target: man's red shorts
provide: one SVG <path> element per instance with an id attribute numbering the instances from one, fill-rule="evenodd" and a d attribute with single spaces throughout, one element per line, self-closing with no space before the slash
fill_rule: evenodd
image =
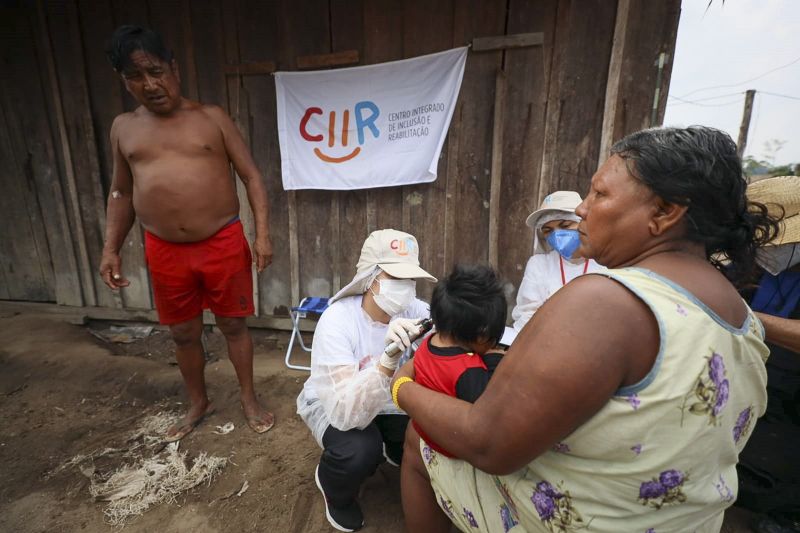
<path id="1" fill-rule="evenodd" d="M 229 317 L 242 317 L 254 314 L 252 278 L 252 256 L 240 221 L 235 221 L 225 226 L 212 236 L 202 241 L 187 243 L 176 243 L 163 240 L 149 232 L 145 232 L 145 252 L 153 285 L 153 291 L 160 322 L 169 325 L 187 321 L 201 314 L 203 309 L 209 308 L 215 315 Z"/>

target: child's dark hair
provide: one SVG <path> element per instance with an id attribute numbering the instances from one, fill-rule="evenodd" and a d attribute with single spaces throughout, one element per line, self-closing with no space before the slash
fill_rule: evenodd
<path id="1" fill-rule="evenodd" d="M 492 268 L 482 265 L 456 265 L 448 276 L 437 283 L 433 291 L 430 308 L 433 321 L 437 331 L 452 335 L 456 340 L 464 342 L 473 342 L 483 337 L 495 343 L 501 338 L 504 331 L 507 313 L 507 304 L 502 285 L 496 273 Z"/>
<path id="2" fill-rule="evenodd" d="M 168 63 L 172 61 L 173 57 L 172 51 L 166 48 L 160 35 L 151 29 L 133 25 L 123 25 L 114 30 L 105 52 L 115 71 L 120 72 L 132 64 L 130 56 L 135 51 L 142 51 L 159 58 Z"/>

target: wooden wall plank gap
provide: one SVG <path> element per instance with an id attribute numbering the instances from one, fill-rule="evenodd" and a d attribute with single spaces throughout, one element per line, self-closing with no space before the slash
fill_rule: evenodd
<path id="1" fill-rule="evenodd" d="M 464 110 L 464 105 L 461 101 L 454 112 L 449 135 L 447 157 L 446 190 L 444 208 L 445 229 L 443 245 L 444 251 L 441 272 L 449 272 L 455 262 L 462 259 L 456 257 L 456 244 L 460 237 L 460 232 L 456 222 L 459 208 L 457 204 L 458 185 L 460 178 L 459 170 L 460 148 L 460 134 L 462 127 L 462 118 Z"/>
<path id="2" fill-rule="evenodd" d="M 187 84 L 189 98 L 195 100 L 199 100 L 199 91 L 197 69 L 196 61 L 194 32 L 192 23 L 191 10 L 191 0 L 181 0 L 181 14 L 180 19 L 183 25 L 183 46 L 186 52 L 186 63 L 182 68 L 181 72 L 185 74 Z"/>
<path id="3" fill-rule="evenodd" d="M 503 160 L 503 135 L 505 123 L 505 106 L 507 86 L 507 79 L 505 73 L 502 69 L 498 69 L 496 75 L 492 145 L 491 179 L 489 209 L 489 263 L 495 268 L 499 268 L 499 229 L 500 207 L 500 195 L 502 184 Z"/>
<path id="4" fill-rule="evenodd" d="M 300 297 L 299 247 L 296 191 L 287 191 L 288 197 L 289 235 L 289 253 L 291 292 L 291 305 L 299 305 Z"/>

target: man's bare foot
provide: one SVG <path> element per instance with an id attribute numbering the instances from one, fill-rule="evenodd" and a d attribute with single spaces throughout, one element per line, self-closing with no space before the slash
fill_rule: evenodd
<path id="1" fill-rule="evenodd" d="M 274 423 L 274 415 L 264 409 L 259 405 L 254 396 L 253 398 L 247 400 L 243 399 L 241 401 L 242 407 L 249 427 L 255 432 L 259 434 L 264 433 L 273 427 Z"/>
<path id="2" fill-rule="evenodd" d="M 207 403 L 205 405 L 191 406 L 189 410 L 183 419 L 168 429 L 164 439 L 165 442 L 174 442 L 182 439 L 187 435 L 208 416 L 214 413 L 215 410 L 213 404 Z"/>

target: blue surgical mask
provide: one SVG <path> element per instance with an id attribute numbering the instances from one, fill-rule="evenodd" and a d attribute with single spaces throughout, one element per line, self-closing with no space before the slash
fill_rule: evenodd
<path id="1" fill-rule="evenodd" d="M 571 259 L 572 255 L 580 247 L 580 236 L 577 230 L 569 229 L 557 229 L 548 234 L 546 239 L 547 243 L 563 257 L 566 259 Z"/>

